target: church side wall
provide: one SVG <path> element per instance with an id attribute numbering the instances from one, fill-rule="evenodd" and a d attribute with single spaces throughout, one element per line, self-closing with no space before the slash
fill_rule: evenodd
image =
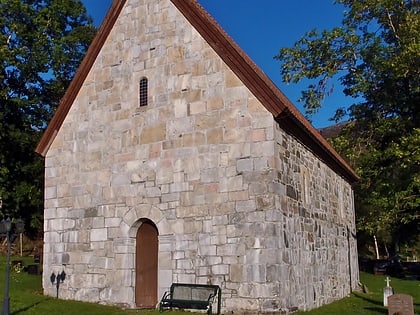
<path id="1" fill-rule="evenodd" d="M 359 279 L 358 272 L 353 195 L 353 191 L 351 186 L 291 136 L 282 131 L 281 126 L 277 125 L 275 133 L 276 149 L 276 177 L 273 183 L 276 200 L 276 207 L 281 213 L 278 223 L 280 229 L 279 233 L 281 237 L 280 248 L 282 264 L 273 268 L 279 268 L 279 275 L 288 275 L 287 280 L 279 282 L 279 296 L 286 297 L 282 304 L 290 308 L 311 309 L 344 297 L 357 287 Z"/>
<path id="2" fill-rule="evenodd" d="M 359 278 L 355 230 L 355 223 L 352 187 L 309 151 L 297 140 L 283 131 L 280 125 L 275 126 L 275 167 L 264 174 L 265 182 L 258 179 L 258 175 L 252 172 L 244 172 L 244 177 L 256 179 L 249 182 L 249 187 L 258 187 L 263 189 L 249 189 L 249 196 L 255 197 L 255 208 L 239 209 L 228 217 L 235 219 L 228 222 L 226 239 L 227 243 L 237 243 L 238 256 L 242 258 L 231 263 L 227 273 L 221 281 L 225 281 L 223 288 L 226 309 L 239 313 L 247 311 L 262 312 L 292 312 L 298 309 L 307 310 L 318 307 L 344 297 L 358 287 Z"/>

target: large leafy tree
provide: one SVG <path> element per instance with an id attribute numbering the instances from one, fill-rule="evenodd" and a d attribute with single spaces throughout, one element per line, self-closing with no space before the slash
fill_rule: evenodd
<path id="1" fill-rule="evenodd" d="M 276 58 L 281 61 L 281 74 L 285 82 L 297 82 L 304 78 L 313 80 L 307 89 L 303 91 L 301 99 L 304 103 L 308 115 L 317 112 L 324 98 L 330 94 L 335 79 L 340 81 L 345 95 L 354 99 L 354 104 L 347 108 L 339 107 L 333 120 L 338 121 L 344 118 L 349 120 L 341 135 L 334 139 L 334 144 L 350 161 L 361 177 L 356 190 L 357 219 L 359 232 L 376 237 L 386 244 L 410 243 L 418 238 L 420 226 L 420 109 L 420 0 L 337 0 L 336 3 L 345 7 L 344 17 L 341 25 L 331 30 L 326 30 L 320 33 L 316 30 L 310 31 L 291 48 L 282 48 Z"/>
<path id="2" fill-rule="evenodd" d="M 43 131 L 57 106 L 87 49 L 95 31 L 92 21 L 80 0 L 0 0 L 0 173 L 0 196 L 3 201 L 2 214 L 24 218 L 32 230 L 40 229 L 42 225 L 43 199 L 43 160 L 34 153 L 34 149 Z"/>

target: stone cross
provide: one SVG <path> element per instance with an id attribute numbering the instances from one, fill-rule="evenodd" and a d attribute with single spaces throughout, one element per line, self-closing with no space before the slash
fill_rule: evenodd
<path id="1" fill-rule="evenodd" d="M 386 277 L 386 286 L 383 290 L 383 304 L 384 306 L 388 306 L 388 297 L 394 294 L 392 287 L 390 285 L 390 281 L 392 281 L 388 278 L 390 277 Z"/>

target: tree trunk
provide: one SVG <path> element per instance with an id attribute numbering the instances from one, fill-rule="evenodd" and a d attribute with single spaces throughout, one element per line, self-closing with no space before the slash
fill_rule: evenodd
<path id="1" fill-rule="evenodd" d="M 387 258 L 390 258 L 389 252 L 387 246 L 385 242 L 384 245 L 384 246 Z"/>
<path id="2" fill-rule="evenodd" d="M 376 255 L 376 259 L 379 259 L 380 258 L 379 253 L 378 245 L 376 235 L 373 236 L 374 240 L 375 248 Z"/>

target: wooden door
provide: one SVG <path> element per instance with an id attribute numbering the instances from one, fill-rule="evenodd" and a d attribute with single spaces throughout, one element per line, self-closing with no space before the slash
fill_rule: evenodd
<path id="1" fill-rule="evenodd" d="M 136 271 L 135 298 L 137 307 L 142 308 L 155 308 L 157 303 L 158 263 L 158 233 L 157 229 L 152 222 L 145 221 L 140 227 L 137 232 L 136 241 Z"/>

